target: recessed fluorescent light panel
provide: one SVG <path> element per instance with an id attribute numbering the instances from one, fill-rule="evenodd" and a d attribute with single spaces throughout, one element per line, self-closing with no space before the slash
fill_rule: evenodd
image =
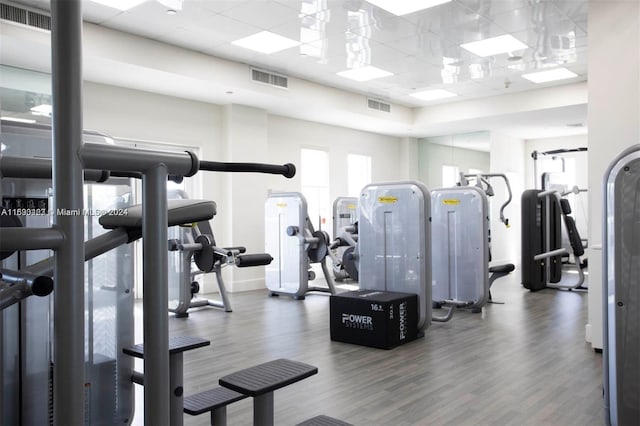
<path id="1" fill-rule="evenodd" d="M 528 48 L 528 46 L 508 33 L 504 35 L 473 42 L 461 44 L 461 47 L 481 57 L 485 57 L 522 50 Z"/>
<path id="2" fill-rule="evenodd" d="M 371 66 L 363 66 L 365 67 L 356 68 L 339 72 L 338 71 L 337 75 L 357 81 L 366 81 L 370 80 L 394 75 L 393 73 Z"/>
<path id="3" fill-rule="evenodd" d="M 400 16 L 429 8 L 442 4 L 450 2 L 452 0 L 365 0 L 368 2 L 395 15 Z"/>
<path id="4" fill-rule="evenodd" d="M 232 42 L 233 45 L 256 51 L 261 53 L 270 54 L 296 46 L 300 44 L 298 41 L 267 31 L 263 31 L 252 35 Z"/>
<path id="5" fill-rule="evenodd" d="M 559 80 L 567 79 L 577 77 L 578 75 L 571 71 L 565 68 L 557 68 L 550 70 L 537 72 L 533 73 L 523 74 L 522 77 L 537 84 L 542 83 Z"/>
<path id="6" fill-rule="evenodd" d="M 433 90 L 428 90 L 412 93 L 411 92 L 410 96 L 415 97 L 422 100 L 429 101 L 459 96 L 457 94 L 441 89 L 435 89 Z"/>
<path id="7" fill-rule="evenodd" d="M 148 0 L 90 0 L 94 3 L 97 3 L 108 7 L 123 11 L 126 11 L 147 1 Z"/>
<path id="8" fill-rule="evenodd" d="M 16 117 L 6 116 L 2 116 L 1 118 L 0 116 L 0 120 L 4 121 L 13 122 L 26 123 L 31 124 L 36 123 L 36 120 L 31 119 L 27 119 Z"/>

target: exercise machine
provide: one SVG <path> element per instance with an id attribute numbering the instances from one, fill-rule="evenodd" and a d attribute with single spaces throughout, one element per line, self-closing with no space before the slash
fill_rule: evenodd
<path id="1" fill-rule="evenodd" d="M 288 295 L 300 300 L 304 299 L 306 294 L 311 291 L 328 292 L 335 295 L 335 286 L 328 269 L 326 260 L 329 250 L 330 238 L 327 233 L 321 230 L 315 230 L 308 216 L 306 199 L 301 193 L 295 192 L 272 193 L 265 202 L 265 251 L 273 255 L 273 262 L 265 267 L 265 284 L 271 295 Z M 317 276 L 310 265 L 320 263 L 328 287 L 309 286 L 309 281 L 314 280 Z"/>
<path id="2" fill-rule="evenodd" d="M 333 204 L 333 235 L 334 239 L 330 246 L 328 255 L 332 258 L 334 279 L 340 281 L 349 280 L 358 281 L 358 272 L 354 254 L 357 246 L 358 235 L 357 208 L 358 199 L 355 197 L 337 197 Z"/>
<path id="3" fill-rule="evenodd" d="M 523 191 L 521 203 L 522 221 L 522 283 L 524 287 L 532 291 L 537 291 L 548 287 L 571 290 L 581 288 L 585 280 L 585 265 L 580 258 L 584 253 L 584 248 L 574 220 L 570 215 L 571 211 L 568 202 L 562 199 L 560 193 L 555 190 L 543 191 L 535 189 Z M 577 280 L 572 283 L 561 283 L 562 275 L 562 257 L 569 254 L 568 250 L 562 246 L 562 235 L 561 216 L 564 222 L 578 274 Z"/>
<path id="4" fill-rule="evenodd" d="M 491 179 L 498 178 L 503 180 L 507 191 L 507 198 L 500 208 L 499 213 L 499 220 L 507 227 L 509 227 L 509 219 L 504 214 L 504 210 L 512 202 L 512 193 L 509 180 L 505 174 L 497 173 L 491 173 L 487 174 L 483 173 L 477 174 L 468 174 L 460 173 L 460 180 L 458 184 L 460 186 L 469 186 L 475 180 L 475 186 L 483 191 L 487 197 L 491 197 L 495 195 L 494 189 L 490 182 Z"/>
<path id="5" fill-rule="evenodd" d="M 176 317 L 188 317 L 189 309 L 208 306 L 222 309 L 226 312 L 232 312 L 232 307 L 226 289 L 222 274 L 222 269 L 227 266 L 246 267 L 262 266 L 267 265 L 272 261 L 272 257 L 267 253 L 255 254 L 246 254 L 246 248 L 241 246 L 231 247 L 218 247 L 209 221 L 205 220 L 173 227 L 168 231 L 178 238 L 169 239 L 168 249 L 174 255 L 169 257 L 169 311 L 173 312 Z M 214 272 L 220 299 L 216 300 L 197 297 L 201 287 L 196 277 Z M 189 199 L 185 191 L 177 191 L 176 195 L 181 199 Z M 217 212 L 215 203 L 212 202 L 214 207 L 213 214 Z"/>
<path id="6" fill-rule="evenodd" d="M 247 163 L 222 163 L 199 161 L 194 154 L 132 149 L 114 145 L 107 140 L 87 142 L 99 136 L 86 134 L 74 155 L 82 157 L 84 164 L 84 181 L 106 182 L 113 178 L 143 178 L 144 207 L 126 207 L 124 194 L 131 188 L 115 191 L 116 199 L 111 205 L 97 205 L 103 198 L 96 193 L 90 203 L 73 210 L 55 198 L 75 186 L 82 190 L 82 182 L 60 184 L 65 190 L 56 192 L 56 184 L 51 185 L 52 163 L 50 159 L 3 156 L 0 160 L 4 211 L 25 219 L 20 227 L 17 217 L 0 227 L 0 250 L 3 254 L 0 291 L 3 309 L 0 313 L 0 375 L 3 424 L 83 423 L 106 424 L 130 423 L 133 410 L 132 372 L 133 359 L 122 352 L 133 345 L 133 257 L 128 243 L 143 237 L 143 272 L 144 278 L 143 323 L 145 372 L 141 380 L 145 386 L 145 420 L 150 424 L 166 422 L 170 417 L 172 424 L 182 424 L 182 394 L 168 389 L 178 390 L 175 375 L 169 380 L 169 349 L 167 318 L 167 227 L 212 219 L 215 207 L 214 203 L 189 200 L 167 201 L 166 182 L 170 174 L 180 178 L 192 175 L 201 170 L 266 172 L 293 176 L 295 169 L 292 165 L 278 166 Z M 52 129 L 42 126 L 18 127 L 15 140 L 3 123 L 3 141 L 9 153 L 14 143 L 50 143 Z M 67 251 L 59 251 L 69 238 L 63 226 L 51 227 L 49 221 L 61 217 L 82 223 L 90 218 L 93 222 L 79 228 L 87 231 L 84 240 L 66 249 L 84 256 L 69 257 Z M 70 270 L 77 264 L 85 271 L 80 282 L 65 276 L 69 269 L 56 266 L 66 255 Z M 43 278 L 54 276 L 53 302 L 42 290 Z M 76 304 L 73 297 L 64 297 L 70 283 L 84 295 Z M 80 306 L 79 324 L 64 322 Z M 98 212 L 108 209 L 112 213 L 97 223 Z M 70 353 L 77 344 L 82 355 L 79 360 Z M 101 225 L 112 230 L 98 234 Z M 59 159 L 61 169 L 70 164 Z M 85 267 L 84 262 L 91 259 L 95 261 Z M 51 191 L 56 208 L 52 208 Z M 159 169 L 153 164 L 164 164 Z"/>
<path id="7" fill-rule="evenodd" d="M 494 196 L 495 192 L 490 181 L 493 179 L 501 179 L 504 183 L 507 193 L 506 201 L 500 206 L 499 215 L 499 219 L 508 229 L 510 226 L 509 219 L 505 216 L 504 212 L 506 208 L 512 201 L 512 192 L 509 180 L 505 174 L 497 173 L 492 173 L 468 174 L 460 173 L 460 180 L 458 185 L 465 187 L 470 185 L 475 180 L 475 187 L 479 189 L 488 197 Z M 501 304 L 504 302 L 497 302 L 493 300 L 490 290 L 495 280 L 506 276 L 515 270 L 515 265 L 508 263 L 489 266 L 488 269 L 489 276 L 488 281 L 488 298 L 487 303 L 492 303 Z M 491 228 L 489 227 L 487 233 L 488 263 L 492 261 L 491 250 Z"/>
<path id="8" fill-rule="evenodd" d="M 360 290 L 369 290 L 416 294 L 418 298 L 418 319 L 417 328 L 421 332 L 429 327 L 432 321 L 444 322 L 450 320 L 456 308 L 470 305 L 469 303 L 451 299 L 442 300 L 441 305 L 447 309 L 446 315 L 434 315 L 432 296 L 431 195 L 422 183 L 415 181 L 394 182 L 370 184 L 364 187 L 359 198 L 359 218 L 360 236 L 357 253 Z"/>
<path id="9" fill-rule="evenodd" d="M 488 264 L 488 202 L 484 191 L 474 186 L 458 187 L 431 190 L 431 208 L 432 296 L 434 308 L 438 308 L 445 304 L 471 309 L 475 313 L 479 313 L 488 300 L 489 289 Z M 448 310 L 452 315 L 452 306 Z"/>
<path id="10" fill-rule="evenodd" d="M 473 248 L 468 249 L 456 246 L 464 237 L 455 235 L 450 240 L 446 233 L 461 230 L 460 224 L 446 222 L 453 216 L 455 221 L 463 218 L 461 212 L 449 214 L 446 208 L 436 207 L 437 217 L 432 217 L 432 195 L 422 183 L 415 181 L 402 181 L 398 182 L 375 183 L 364 186 L 359 199 L 359 237 L 357 253 L 360 290 L 369 290 L 416 294 L 418 298 L 418 330 L 422 332 L 428 328 L 432 322 L 449 322 L 457 308 L 481 306 L 486 302 L 487 285 L 486 274 L 486 224 L 480 223 L 486 220 L 486 215 L 476 219 L 481 231 L 473 237 L 475 245 L 480 252 L 468 259 L 484 272 L 475 285 L 476 294 L 464 294 L 449 285 L 451 279 L 457 285 L 455 274 L 461 273 L 461 263 L 466 260 L 454 257 L 452 267 L 446 268 L 432 261 L 432 249 L 443 250 L 442 243 L 448 257 L 450 249 L 459 249 L 459 254 L 472 252 Z M 473 194 L 478 198 L 473 202 L 480 204 L 479 210 L 486 209 L 486 203 L 476 190 L 467 189 L 456 190 L 456 197 L 464 198 Z M 445 315 L 434 315 L 433 310 L 433 291 L 437 286 L 438 306 L 446 309 Z M 440 204 L 449 198 L 444 191 L 433 196 Z M 437 225 L 436 236 L 432 235 L 432 229 Z M 439 258 L 446 265 L 450 265 L 450 261 Z M 434 284 L 434 276 L 439 284 Z M 455 207 L 457 202 L 451 202 Z"/>
<path id="11" fill-rule="evenodd" d="M 640 423 L 640 384 L 640 318 L 640 145 L 634 145 L 617 156 L 605 172 L 603 194 L 603 335 L 603 381 L 605 408 L 605 420 L 608 425 L 631 425 Z"/>
<path id="12" fill-rule="evenodd" d="M 541 158 L 547 157 L 553 160 L 560 160 L 562 163 L 561 171 L 565 170 L 564 160 L 565 156 L 588 151 L 588 147 L 581 147 L 577 148 L 563 148 L 541 152 L 536 150 L 532 151 L 531 156 L 534 162 L 534 175 L 535 189 L 540 188 L 545 189 L 545 182 L 544 173 L 539 175 L 538 162 Z M 542 185 L 538 187 L 538 182 Z M 541 180 L 538 181 L 540 175 Z"/>

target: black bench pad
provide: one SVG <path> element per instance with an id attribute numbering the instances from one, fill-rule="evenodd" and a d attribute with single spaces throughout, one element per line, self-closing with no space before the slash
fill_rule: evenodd
<path id="1" fill-rule="evenodd" d="M 247 396 L 229 389 L 222 387 L 218 387 L 213 389 L 208 390 L 192 395 L 185 397 L 183 403 L 184 412 L 190 415 L 197 415 L 217 409 L 247 397 Z"/>
<path id="2" fill-rule="evenodd" d="M 214 201 L 181 199 L 179 200 L 167 200 L 168 216 L 168 226 L 173 226 L 200 222 L 212 219 L 216 213 L 216 205 Z M 99 222 L 105 229 L 113 229 L 121 227 L 128 229 L 133 229 L 142 228 L 142 205 L 140 204 L 123 209 L 123 213 L 126 209 L 126 214 L 105 214 L 99 218 Z"/>
<path id="3" fill-rule="evenodd" d="M 311 376 L 318 373 L 318 368 L 304 363 L 285 359 L 279 359 L 254 366 L 225 376 L 219 379 L 219 384 L 223 386 L 241 393 L 254 397 L 273 391 Z"/>
<path id="4" fill-rule="evenodd" d="M 324 415 L 317 416 L 297 424 L 296 426 L 353 426 L 352 424 Z"/>
<path id="5" fill-rule="evenodd" d="M 170 355 L 210 345 L 210 341 L 202 338 L 189 336 L 177 336 L 169 338 L 169 351 Z M 123 348 L 123 353 L 139 358 L 144 358 L 144 344 L 137 344 L 128 348 Z"/>
<path id="6" fill-rule="evenodd" d="M 504 274 L 509 273 L 515 270 L 515 266 L 512 264 L 504 264 L 502 265 L 498 265 L 490 267 L 489 268 L 489 273 L 500 273 Z"/>

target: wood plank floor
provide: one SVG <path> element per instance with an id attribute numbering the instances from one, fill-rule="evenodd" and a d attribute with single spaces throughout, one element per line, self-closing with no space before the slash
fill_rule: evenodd
<path id="1" fill-rule="evenodd" d="M 584 339 L 588 293 L 547 290 L 533 293 L 521 288 L 518 270 L 508 277 L 495 281 L 492 291 L 494 299 L 506 304 L 488 304 L 481 314 L 459 311 L 449 323 L 433 323 L 423 338 L 391 350 L 381 350 L 330 341 L 329 333 L 329 297 L 325 294 L 311 294 L 302 302 L 286 297 L 269 297 L 266 291 L 231 294 L 234 312 L 228 313 L 212 308 L 195 309 L 187 319 L 170 318 L 170 335 L 197 335 L 211 340 L 211 346 L 185 353 L 185 396 L 216 386 L 219 376 L 277 358 L 288 358 L 318 366 L 319 374 L 275 392 L 275 421 L 277 425 L 292 425 L 319 414 L 325 414 L 358 425 L 603 425 L 601 358 Z M 250 425 L 252 421 L 252 400 L 246 399 L 227 407 L 229 425 Z M 209 425 L 208 414 L 195 417 L 185 416 L 185 425 Z M 140 394 L 135 424 L 141 424 L 142 399 Z"/>

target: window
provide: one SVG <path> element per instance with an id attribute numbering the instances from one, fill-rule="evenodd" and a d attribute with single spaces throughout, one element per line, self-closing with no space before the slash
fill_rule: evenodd
<path id="1" fill-rule="evenodd" d="M 459 179 L 459 170 L 457 166 L 443 165 L 442 168 L 442 186 L 446 188 L 456 186 Z"/>
<path id="2" fill-rule="evenodd" d="M 349 154 L 347 159 L 348 171 L 348 196 L 354 197 L 358 197 L 363 187 L 371 182 L 371 157 L 365 155 Z"/>
<path id="3" fill-rule="evenodd" d="M 322 228 L 330 229 L 326 221 L 332 217 L 330 211 L 331 205 L 329 198 L 329 167 L 328 152 L 314 149 L 301 149 L 301 191 L 307 200 L 308 214 L 311 222 L 316 230 Z"/>

